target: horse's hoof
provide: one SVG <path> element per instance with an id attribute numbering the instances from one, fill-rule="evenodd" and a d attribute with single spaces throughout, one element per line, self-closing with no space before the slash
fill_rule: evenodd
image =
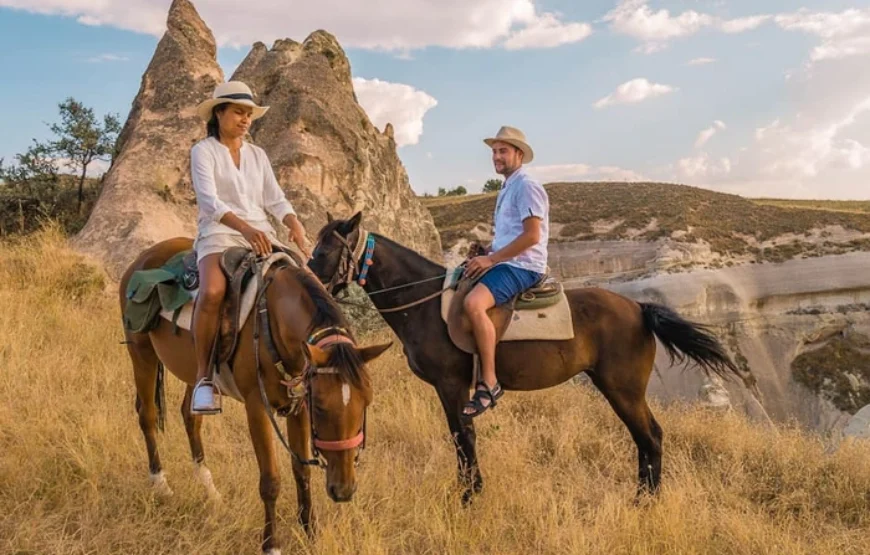
<path id="1" fill-rule="evenodd" d="M 268 550 L 263 552 L 264 554 L 265 555 L 281 555 L 281 550 L 277 548 L 272 548 Z"/>
<path id="2" fill-rule="evenodd" d="M 471 505 L 473 501 L 474 497 L 476 493 L 473 489 L 469 488 L 464 490 L 462 496 L 462 503 L 463 507 L 467 507 Z"/>
<path id="3" fill-rule="evenodd" d="M 164 474 L 161 470 L 159 473 L 149 475 L 152 488 L 157 495 L 161 497 L 170 497 L 174 494 L 169 486 Z"/>
<path id="4" fill-rule="evenodd" d="M 214 484 L 212 475 L 209 469 L 204 464 L 198 464 L 194 472 L 196 478 L 205 488 L 210 501 L 221 501 L 221 496 Z"/>

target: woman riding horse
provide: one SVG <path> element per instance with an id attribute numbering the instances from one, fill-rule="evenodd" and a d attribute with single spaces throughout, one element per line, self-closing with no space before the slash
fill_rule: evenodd
<path id="1" fill-rule="evenodd" d="M 287 226 L 291 239 L 308 258 L 305 231 L 276 179 L 269 160 L 264 150 L 244 140 L 252 122 L 265 114 L 269 107 L 256 105 L 249 87 L 242 82 L 231 81 L 217 86 L 212 98 L 202 102 L 197 109 L 198 114 L 207 124 L 207 137 L 191 148 L 191 174 L 198 207 L 198 232 L 195 243 L 200 279 L 199 291 L 193 319 L 194 339 L 197 356 L 197 375 L 191 409 L 194 414 L 215 414 L 219 411 L 210 374 L 210 361 L 219 323 L 218 315 L 228 285 L 219 264 L 221 254 L 230 247 L 239 246 L 251 249 L 258 255 L 271 254 L 273 244 L 280 245 L 274 229 L 267 218 L 267 212 Z"/>

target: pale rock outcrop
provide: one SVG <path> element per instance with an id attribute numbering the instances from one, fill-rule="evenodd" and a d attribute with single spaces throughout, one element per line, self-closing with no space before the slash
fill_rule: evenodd
<path id="1" fill-rule="evenodd" d="M 105 178 L 102 193 L 85 227 L 73 240 L 76 247 L 104 262 L 110 275 L 117 278 L 140 251 L 159 241 L 175 236 L 196 236 L 196 213 L 189 174 L 189 152 L 192 145 L 204 136 L 204 126 L 195 113 L 196 105 L 211 94 L 216 85 L 224 80 L 222 71 L 216 60 L 216 45 L 214 37 L 188 0 L 174 0 L 168 13 L 167 28 L 142 79 L 140 88 L 118 142 L 116 158 Z"/>
<path id="2" fill-rule="evenodd" d="M 270 106 L 269 114 L 254 124 L 251 133 L 255 143 L 264 148 L 270 157 L 279 182 L 312 234 L 326 223 L 326 213 L 346 217 L 359 210 L 364 212 L 364 227 L 379 232 L 437 260 L 442 259 L 440 239 L 429 212 L 420 204 L 410 186 L 406 172 L 398 156 L 392 126 L 388 124 L 382 134 L 373 125 L 355 97 L 348 59 L 335 38 L 325 31 L 315 31 L 302 43 L 287 39 L 276 41 L 270 49 L 257 42 L 232 77 L 250 85 L 262 103 Z"/>

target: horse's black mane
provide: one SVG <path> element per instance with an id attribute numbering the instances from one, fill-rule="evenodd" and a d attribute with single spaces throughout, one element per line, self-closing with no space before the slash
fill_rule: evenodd
<path id="1" fill-rule="evenodd" d="M 334 327 L 341 327 L 353 340 L 353 335 L 346 318 L 335 301 L 318 281 L 304 270 L 294 272 L 296 278 L 312 301 L 315 308 L 311 323 L 308 330 L 309 334 L 325 328 Z M 361 389 L 368 380 L 364 363 L 352 345 L 345 343 L 340 343 L 326 348 L 330 355 L 327 365 L 337 368 L 342 379 Z"/>

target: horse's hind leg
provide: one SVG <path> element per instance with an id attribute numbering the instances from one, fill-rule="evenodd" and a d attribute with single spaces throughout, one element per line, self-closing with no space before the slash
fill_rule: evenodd
<path id="1" fill-rule="evenodd" d="M 201 436 L 201 432 L 202 416 L 191 414 L 191 399 L 193 387 L 188 385 L 186 389 L 184 398 L 181 405 L 181 412 L 184 422 L 190 446 L 192 458 L 195 465 L 195 477 L 203 484 L 210 499 L 219 499 L 220 495 L 214 485 L 212 475 L 210 471 L 206 466 L 204 460 L 205 459 Z"/>
<path id="2" fill-rule="evenodd" d="M 149 461 L 150 480 L 156 492 L 162 495 L 171 495 L 172 491 L 167 484 L 162 468 L 157 445 L 158 409 L 156 396 L 157 392 L 158 370 L 159 360 L 147 336 L 139 334 L 134 335 L 130 334 L 127 338 L 127 347 L 132 363 L 137 394 L 136 399 L 136 408 L 139 418 L 139 423 L 145 440 Z"/>
<path id="3" fill-rule="evenodd" d="M 657 492 L 660 486 L 661 474 L 662 446 L 663 433 L 647 404 L 645 396 L 646 380 L 640 380 L 642 373 L 623 372 L 621 376 L 606 369 L 597 369 L 588 373 L 593 382 L 606 398 L 616 413 L 627 427 L 638 449 L 638 494 Z M 629 383 L 632 379 L 636 383 Z"/>

